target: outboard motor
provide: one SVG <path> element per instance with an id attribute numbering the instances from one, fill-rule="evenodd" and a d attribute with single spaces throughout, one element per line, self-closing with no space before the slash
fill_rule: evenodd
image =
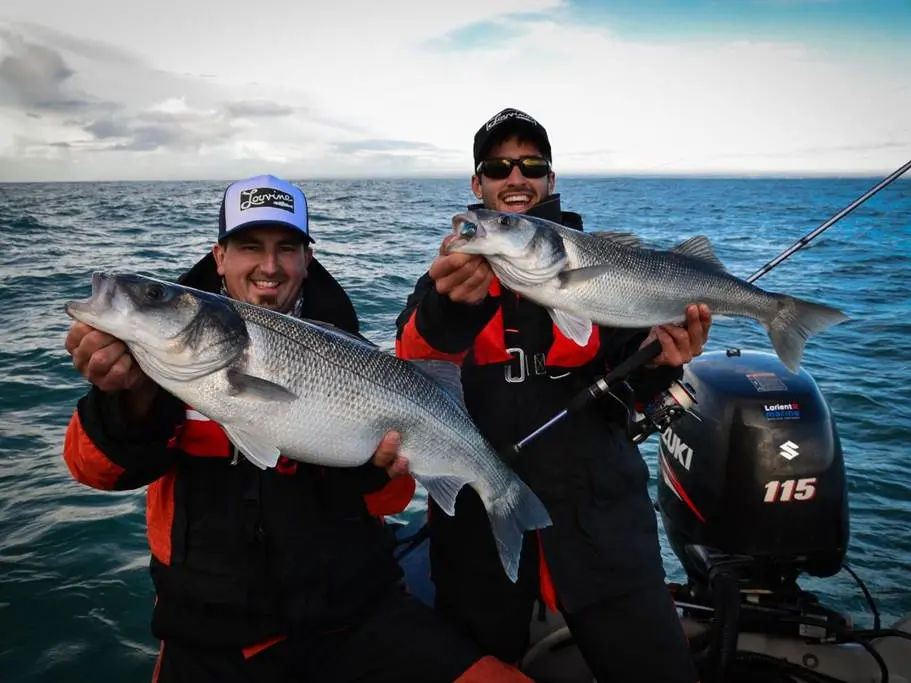
<path id="1" fill-rule="evenodd" d="M 874 639 L 874 634 L 903 635 L 895 630 L 880 630 L 876 618 L 873 630 L 855 630 L 848 616 L 825 605 L 797 583 L 802 574 L 827 578 L 843 568 L 849 537 L 848 501 L 843 454 L 833 416 L 816 383 L 806 371 L 789 372 L 774 354 L 731 350 L 704 354 L 686 365 L 681 382 L 630 413 L 629 436 L 638 442 L 659 430 L 658 505 L 669 543 L 687 573 L 687 583 L 669 585 L 702 683 L 779 683 L 783 681 L 885 681 L 890 664 L 909 671 L 906 661 Z M 521 662 L 521 669 L 537 680 L 564 683 L 591 683 L 592 676 L 561 616 L 548 611 L 532 625 L 532 646 Z"/>
<path id="2" fill-rule="evenodd" d="M 814 595 L 799 588 L 796 578 L 803 573 L 825 578 L 841 570 L 849 539 L 849 517 L 845 471 L 840 441 L 830 409 L 815 382 L 806 371 L 790 372 L 774 354 L 731 350 L 704 354 L 686 365 L 682 382 L 695 399 L 695 405 L 661 431 L 659 449 L 658 507 L 670 545 L 687 574 L 688 582 L 673 592 L 678 605 L 690 605 L 683 614 L 708 627 L 708 638 L 695 659 L 705 683 L 727 681 L 735 664 L 740 633 L 745 631 L 789 637 L 828 637 L 849 627 L 846 618 L 820 604 Z"/>
<path id="3" fill-rule="evenodd" d="M 745 581 L 754 588 L 774 590 L 805 572 L 815 576 L 828 576 L 840 571 L 850 535 L 845 472 L 841 447 L 832 414 L 816 383 L 805 370 L 792 374 L 773 354 L 730 350 L 706 353 L 685 366 L 683 382 L 695 395 L 696 405 L 661 433 L 659 448 L 658 504 L 669 542 L 691 581 L 704 580 L 704 566 L 687 546 L 698 545 L 751 559 Z"/>

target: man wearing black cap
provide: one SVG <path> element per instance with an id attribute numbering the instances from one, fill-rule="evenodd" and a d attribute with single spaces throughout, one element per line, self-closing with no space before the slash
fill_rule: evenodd
<path id="1" fill-rule="evenodd" d="M 513 585 L 498 566 L 496 548 L 481 502 L 470 487 L 462 488 L 452 518 L 431 501 L 429 513 L 431 572 L 436 592 L 436 608 L 491 653 L 509 662 L 519 662 L 527 647 L 533 603 L 539 599 L 562 614 L 597 681 L 648 681 L 652 683 L 691 683 L 697 679 L 688 646 L 664 579 L 655 514 L 647 490 L 649 470 L 625 431 L 625 408 L 606 400 L 566 418 L 533 441 L 509 463 L 546 504 L 554 525 L 525 536 L 518 581 Z M 596 326 L 585 348 L 560 334 L 545 309 L 504 288 L 481 256 L 443 253 L 449 234 L 427 273 L 421 277 L 398 320 L 396 351 L 403 359 L 438 358 L 460 363 L 466 406 L 481 431 L 502 454 L 566 406 L 571 398 L 646 343 L 658 338 L 663 350 L 653 366 L 630 377 L 638 399 L 649 399 L 682 375 L 681 366 L 702 351 L 712 316 L 705 306 L 689 306 L 686 327 L 668 326 L 630 332 Z M 484 208 L 508 212 L 524 212 L 582 230 L 582 216 L 562 210 L 555 186 L 550 140 L 544 127 L 527 113 L 506 108 L 481 126 L 475 135 L 472 189 Z"/>
<path id="2" fill-rule="evenodd" d="M 381 516 L 401 512 L 411 499 L 415 485 L 397 454 L 398 434 L 388 434 L 370 462 L 358 468 L 318 467 L 281 458 L 274 469 L 261 470 L 239 455 L 221 428 L 162 389 L 144 374 L 121 341 L 77 322 L 65 340 L 76 368 L 94 385 L 78 404 L 66 434 L 63 457 L 76 480 L 105 491 L 147 487 L 147 518 L 152 574 L 156 595 L 151 628 L 162 644 L 153 683 L 218 683 L 315 681 L 412 682 L 529 682 L 519 672 L 490 657 L 403 590 L 401 569 L 392 553 L 393 539 Z M 258 176 L 231 184 L 223 194 L 218 239 L 211 252 L 179 279 L 183 284 L 293 315 L 327 322 L 358 335 L 358 318 L 346 292 L 312 255 L 306 198 L 299 188 L 273 176 Z"/>

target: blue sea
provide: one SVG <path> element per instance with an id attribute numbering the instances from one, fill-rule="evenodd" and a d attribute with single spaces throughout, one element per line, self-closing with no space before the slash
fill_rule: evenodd
<path id="1" fill-rule="evenodd" d="M 157 648 L 148 628 L 152 600 L 145 533 L 144 491 L 114 493 L 91 490 L 72 480 L 61 458 L 64 431 L 75 404 L 88 387 L 73 368 L 62 344 L 70 322 L 63 311 L 64 301 L 89 295 L 91 272 L 97 269 L 130 270 L 172 279 L 202 256 L 214 242 L 222 183 L 197 182 L 0 184 L 0 643 L 0 682 L 149 681 Z M 838 424 L 848 469 L 852 535 L 847 559 L 868 585 L 887 625 L 911 609 L 911 448 L 911 182 L 902 179 L 887 188 L 756 283 L 764 287 L 839 306 L 852 319 L 809 341 L 804 364 L 830 403 Z M 651 243 L 667 246 L 697 234 L 707 234 L 728 269 L 744 278 L 873 186 L 880 178 L 750 179 L 696 178 L 560 178 L 564 208 L 583 213 L 587 228 L 633 231 Z M 310 200 L 316 254 L 352 295 L 366 335 L 386 349 L 393 348 L 395 318 L 413 285 L 433 257 L 453 215 L 473 200 L 466 180 L 299 181 Z M 844 571 L 832 578 L 805 581 L 826 603 L 849 614 L 861 627 L 870 625 L 870 612 L 853 580 Z M 714 324 L 709 348 L 770 349 L 765 332 L 751 320 L 725 319 Z M 653 436 L 641 449 L 655 479 L 657 439 Z M 663 536 L 666 569 L 671 580 L 683 576 Z"/>

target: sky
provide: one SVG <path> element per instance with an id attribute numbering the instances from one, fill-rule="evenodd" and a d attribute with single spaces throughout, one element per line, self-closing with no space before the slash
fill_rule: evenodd
<path id="1" fill-rule="evenodd" d="M 159 0 L 143 3 L 108 0 L 4 0 L 0 7 L 0 181 L 145 180 L 228 180 L 266 172 L 290 178 L 471 176 L 471 142 L 476 129 L 503 107 L 518 107 L 548 128 L 557 174 L 727 174 L 732 175 L 885 174 L 911 158 L 911 0 L 397 0 L 383 3 L 364 0 L 276 0 L 263 4 L 221 0 Z"/>

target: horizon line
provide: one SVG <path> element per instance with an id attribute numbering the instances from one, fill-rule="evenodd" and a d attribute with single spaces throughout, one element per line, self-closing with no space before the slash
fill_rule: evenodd
<path id="1" fill-rule="evenodd" d="M 871 170 L 807 171 L 732 171 L 670 172 L 643 171 L 603 172 L 569 172 L 557 174 L 558 180 L 577 179 L 721 179 L 738 180 L 763 179 L 786 179 L 790 180 L 813 179 L 863 179 L 884 177 L 896 170 L 884 168 L 880 171 Z M 0 185 L 31 184 L 125 183 L 228 183 L 257 174 L 214 177 L 137 178 L 133 179 L 98 178 L 88 179 L 0 179 Z M 278 176 L 293 182 L 356 181 L 372 180 L 395 181 L 418 180 L 438 181 L 443 180 L 470 180 L 472 174 L 442 174 L 338 175 L 328 175 L 309 177 L 286 174 Z M 903 177 L 896 180 L 909 180 L 911 177 Z"/>

